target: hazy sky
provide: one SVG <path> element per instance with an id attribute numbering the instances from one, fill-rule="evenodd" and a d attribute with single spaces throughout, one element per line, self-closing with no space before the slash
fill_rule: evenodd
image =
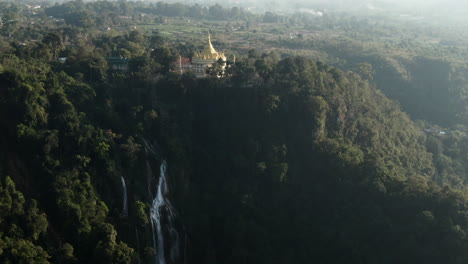
<path id="1" fill-rule="evenodd" d="M 368 10 L 381 11 L 385 12 L 398 10 L 404 13 L 409 13 L 427 16 L 439 15 L 442 16 L 448 16 L 454 14 L 468 18 L 468 0 L 290 0 L 286 1 L 282 0 L 238 0 L 240 2 L 248 2 L 258 6 L 263 6 L 267 8 L 299 8 L 303 7 L 310 8 L 336 8 L 353 11 L 359 10 L 368 11 Z"/>
<path id="2" fill-rule="evenodd" d="M 292 0 L 288 1 L 276 0 L 239 0 L 240 2 L 263 3 L 283 3 L 287 5 L 289 3 L 300 3 L 306 5 L 320 4 L 325 5 L 364 5 L 366 4 L 385 5 L 391 4 L 401 6 L 408 6 L 424 8 L 433 7 L 453 7 L 468 6 L 468 0 Z"/>

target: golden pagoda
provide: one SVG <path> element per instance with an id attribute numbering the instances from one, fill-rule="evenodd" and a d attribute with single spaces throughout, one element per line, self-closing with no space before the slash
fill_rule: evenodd
<path id="1" fill-rule="evenodd" d="M 226 58 L 224 53 L 218 53 L 213 46 L 211 42 L 211 37 L 208 33 L 208 40 L 207 45 L 204 50 L 195 54 L 192 59 L 192 68 L 197 78 L 202 78 L 206 77 L 206 70 L 219 60 L 223 61 L 221 66 L 223 71 L 225 67 Z"/>

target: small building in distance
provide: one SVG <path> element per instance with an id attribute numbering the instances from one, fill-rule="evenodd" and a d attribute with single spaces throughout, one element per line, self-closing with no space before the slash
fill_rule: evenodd
<path id="1" fill-rule="evenodd" d="M 191 71 L 192 67 L 192 65 L 189 57 L 183 57 L 179 56 L 178 60 L 174 62 L 174 66 L 175 72 L 177 72 L 181 74 L 183 74 L 189 71 Z"/>
<path id="2" fill-rule="evenodd" d="M 197 78 L 203 78 L 207 77 L 207 69 L 213 66 L 216 62 L 221 61 L 221 67 L 223 71 L 226 66 L 226 58 L 224 53 L 218 53 L 214 48 L 211 42 L 211 37 L 208 33 L 208 40 L 206 46 L 204 50 L 196 53 L 193 57 L 191 62 L 191 66 L 192 70 Z"/>
<path id="3" fill-rule="evenodd" d="M 128 69 L 128 60 L 127 58 L 119 57 L 108 57 L 107 60 L 110 66 L 113 70 L 120 71 L 127 71 Z"/>

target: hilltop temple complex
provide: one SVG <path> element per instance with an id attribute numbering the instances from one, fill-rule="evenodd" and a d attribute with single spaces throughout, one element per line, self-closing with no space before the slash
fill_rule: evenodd
<path id="1" fill-rule="evenodd" d="M 221 68 L 223 72 L 226 66 L 226 56 L 222 53 L 216 51 L 211 42 L 211 37 L 208 33 L 208 40 L 205 47 L 202 51 L 198 52 L 193 56 L 191 61 L 187 58 L 178 57 L 180 58 L 177 62 L 177 71 L 183 73 L 189 71 L 193 72 L 197 78 L 203 78 L 207 77 L 207 69 L 213 66 L 216 62 L 221 61 Z"/>

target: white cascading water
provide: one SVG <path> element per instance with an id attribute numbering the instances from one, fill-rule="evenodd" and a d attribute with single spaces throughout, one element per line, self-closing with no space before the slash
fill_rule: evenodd
<path id="1" fill-rule="evenodd" d="M 150 211 L 150 218 L 153 230 L 153 243 L 157 251 L 156 261 L 155 264 L 166 264 L 165 252 L 165 242 L 162 224 L 165 224 L 169 235 L 169 240 L 166 245 L 171 245 L 170 253 L 172 262 L 175 262 L 179 254 L 179 243 L 178 234 L 174 226 L 174 221 L 175 211 L 170 202 L 167 198 L 168 188 L 166 176 L 167 176 L 167 163 L 164 159 L 160 166 L 160 174 L 156 196 L 153 201 Z M 147 163 L 148 173 L 151 173 L 151 167 Z"/>
<path id="2" fill-rule="evenodd" d="M 125 180 L 123 177 L 124 176 L 121 176 L 121 180 L 123 189 L 123 216 L 128 216 L 128 205 L 127 190 Z"/>

